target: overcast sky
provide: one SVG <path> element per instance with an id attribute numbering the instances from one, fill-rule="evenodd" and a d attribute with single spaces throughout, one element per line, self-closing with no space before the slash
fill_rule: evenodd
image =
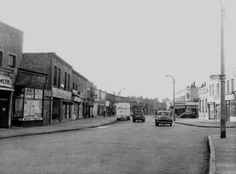
<path id="1" fill-rule="evenodd" d="M 54 52 L 70 64 L 80 73 L 90 80 L 100 89 L 110 92 L 115 91 L 116 95 L 120 89 L 125 88 L 120 94 L 124 96 L 132 95 L 152 98 L 157 97 L 161 100 L 166 97 L 172 98 L 172 79 L 165 77 L 165 74 L 171 74 L 176 80 L 176 91 L 181 90 L 194 81 L 198 84 L 205 82 L 208 78 L 210 74 L 220 74 L 220 5 L 218 0 L 115 0 L 19 0 L 0 0 L 1 4 L 0 17 L 1 21 L 19 29 L 24 32 L 24 52 Z M 225 0 L 224 3 L 226 7 L 225 30 L 225 53 L 226 69 L 230 69 L 236 66 L 236 0 Z"/>

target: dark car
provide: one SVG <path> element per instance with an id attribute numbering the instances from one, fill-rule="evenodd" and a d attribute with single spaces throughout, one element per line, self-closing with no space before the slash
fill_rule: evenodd
<path id="1" fill-rule="evenodd" d="M 144 122 L 145 122 L 145 117 L 142 111 L 133 111 L 133 122 L 136 122 L 136 120 L 140 120 Z"/>
<path id="2" fill-rule="evenodd" d="M 155 122 L 156 126 L 159 126 L 161 124 L 169 124 L 171 127 L 173 122 L 171 115 L 171 112 L 164 110 L 160 110 L 162 111 L 158 111 L 157 115 L 155 117 Z"/>
<path id="3" fill-rule="evenodd" d="M 198 114 L 197 113 L 189 112 L 185 112 L 181 114 L 180 117 L 181 118 L 198 118 Z"/>

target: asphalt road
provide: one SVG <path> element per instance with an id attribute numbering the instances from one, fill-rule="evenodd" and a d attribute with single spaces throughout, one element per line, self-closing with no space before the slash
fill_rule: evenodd
<path id="1" fill-rule="evenodd" d="M 175 174 L 203 174 L 208 172 L 208 163 L 209 157 L 207 143 L 207 134 L 216 134 L 220 131 L 215 128 L 205 128 L 193 127 L 175 124 L 171 127 L 167 126 L 156 127 L 154 123 L 154 118 L 150 117 L 146 117 L 146 122 L 134 123 L 132 121 L 123 121 L 107 126 L 79 131 L 41 135 L 0 140 L 0 173 L 3 174 L 68 174 L 121 174 L 142 174 L 146 173 Z"/>

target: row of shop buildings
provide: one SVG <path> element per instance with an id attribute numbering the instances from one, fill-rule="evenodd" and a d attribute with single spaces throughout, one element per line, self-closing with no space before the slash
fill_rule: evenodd
<path id="1" fill-rule="evenodd" d="M 220 120 L 220 91 L 221 93 L 220 80 L 219 75 L 211 75 L 207 82 L 204 83 L 199 90 L 199 118 L 202 119 L 207 119 Z M 236 67 L 226 72 L 225 94 L 226 110 L 226 117 L 227 121 L 236 121 L 236 90 L 235 86 L 236 72 Z"/>
<path id="2" fill-rule="evenodd" d="M 189 112 L 198 114 L 199 119 L 210 120 L 215 120 L 220 121 L 220 92 L 221 92 L 219 75 L 211 75 L 207 81 L 203 83 L 199 88 L 194 83 L 182 90 L 176 93 L 175 108 L 175 112 L 178 117 L 185 112 Z M 236 90 L 235 86 L 236 72 L 236 67 L 226 73 L 225 93 L 226 111 L 226 115 L 227 121 L 236 121 Z"/>
<path id="3" fill-rule="evenodd" d="M 91 117 L 105 113 L 106 115 L 110 115 L 114 113 L 114 109 L 115 95 L 104 92 L 95 88 L 94 84 L 78 72 L 69 64 L 56 54 L 51 52 L 45 53 L 23 53 L 23 32 L 0 21 L 0 127 L 5 128 L 9 128 L 13 126 L 47 125 L 59 122 L 63 120 L 72 120 Z"/>

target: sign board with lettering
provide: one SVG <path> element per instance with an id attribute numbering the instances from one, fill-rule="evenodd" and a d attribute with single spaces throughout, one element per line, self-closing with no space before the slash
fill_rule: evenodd
<path id="1" fill-rule="evenodd" d="M 0 75 L 0 86 L 5 87 L 12 88 L 12 81 L 10 77 L 8 76 Z"/>

